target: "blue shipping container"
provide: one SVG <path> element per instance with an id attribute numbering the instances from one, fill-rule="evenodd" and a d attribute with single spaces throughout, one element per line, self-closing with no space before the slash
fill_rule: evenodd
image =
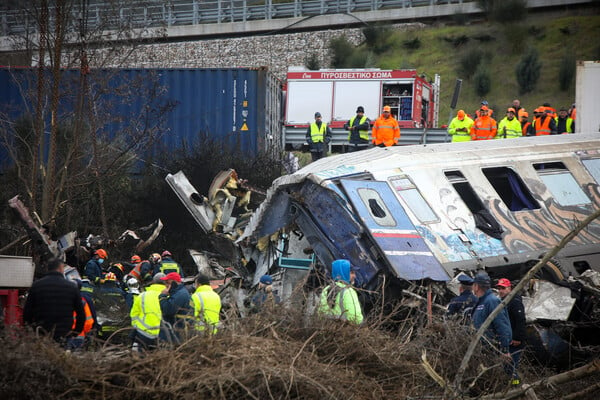
<path id="1" fill-rule="evenodd" d="M 153 112 L 168 103 L 174 106 L 161 123 L 161 147 L 173 150 L 196 145 L 205 137 L 240 150 L 249 156 L 264 152 L 276 154 L 282 149 L 282 91 L 280 82 L 265 69 L 232 68 L 228 69 L 111 69 L 91 70 L 87 77 L 89 86 L 94 92 L 94 107 L 102 107 L 111 117 L 111 121 L 102 128 L 110 138 L 128 123 L 131 116 L 141 114 L 146 108 L 151 119 Z M 35 88 L 36 68 L 0 68 L 0 111 L 14 120 L 24 114 L 33 113 L 33 102 L 26 95 L 28 88 Z M 75 109 L 75 95 L 78 91 L 79 70 L 65 70 L 61 78 L 60 119 L 69 118 Z M 146 96 L 152 90 L 158 94 L 151 103 Z"/>

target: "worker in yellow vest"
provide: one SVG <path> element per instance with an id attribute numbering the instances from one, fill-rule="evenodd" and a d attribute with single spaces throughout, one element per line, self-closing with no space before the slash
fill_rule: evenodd
<path id="1" fill-rule="evenodd" d="M 348 151 L 351 152 L 359 151 L 368 148 L 369 142 L 369 138 L 370 120 L 364 113 L 364 108 L 361 106 L 357 106 L 356 115 L 351 118 L 344 126 L 345 129 L 349 131 L 348 138 L 349 144 Z"/>
<path id="2" fill-rule="evenodd" d="M 327 151 L 327 146 L 330 142 L 332 137 L 332 132 L 325 122 L 322 121 L 322 116 L 320 112 L 315 112 L 315 121 L 309 125 L 306 134 L 306 140 L 309 145 L 312 161 L 315 161 L 324 157 Z"/>
<path id="3" fill-rule="evenodd" d="M 464 110 L 459 110 L 456 117 L 452 119 L 447 129 L 448 133 L 452 138 L 451 142 L 462 142 L 471 140 L 470 129 L 474 122 L 469 116 L 467 116 Z"/>

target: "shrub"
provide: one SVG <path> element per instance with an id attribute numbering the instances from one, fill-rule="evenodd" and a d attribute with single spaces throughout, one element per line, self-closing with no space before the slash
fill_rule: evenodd
<path id="1" fill-rule="evenodd" d="M 530 92 L 534 90 L 540 77 L 542 65 L 539 59 L 538 51 L 534 48 L 529 48 L 518 63 L 515 70 L 516 78 L 520 88 L 520 93 L 522 94 Z"/>
<path id="2" fill-rule="evenodd" d="M 390 27 L 386 26 L 376 25 L 371 25 L 362 29 L 362 32 L 365 37 L 365 42 L 368 48 L 376 54 L 380 54 L 386 51 L 388 47 L 387 45 L 387 41 L 391 31 Z"/>
<path id="3" fill-rule="evenodd" d="M 479 48 L 471 48 L 468 52 L 461 56 L 460 61 L 460 69 L 459 73 L 468 79 L 472 77 L 483 60 L 490 61 L 493 56 L 492 54 Z"/>
<path id="4" fill-rule="evenodd" d="M 491 77 L 488 68 L 489 63 L 485 62 L 480 62 L 473 77 L 474 90 L 478 96 L 482 97 L 486 95 L 490 92 L 491 86 Z"/>
<path id="5" fill-rule="evenodd" d="M 545 32 L 545 27 L 539 27 L 532 25 L 527 29 L 528 36 L 533 37 L 538 40 L 540 40 L 544 39 L 546 35 Z"/>
<path id="6" fill-rule="evenodd" d="M 504 25 L 504 34 L 507 41 L 509 43 L 512 54 L 521 54 L 525 49 L 527 36 L 527 28 L 519 24 L 511 24 L 513 23 Z"/>
<path id="7" fill-rule="evenodd" d="M 561 91 L 567 91 L 570 87 L 574 79 L 576 71 L 576 61 L 572 54 L 565 54 L 561 60 L 558 79 L 559 83 L 559 87 Z"/>
<path id="8" fill-rule="evenodd" d="M 454 37 L 448 36 L 443 38 L 443 40 L 451 44 L 455 48 L 457 48 L 465 44 L 469 41 L 469 37 L 465 35 L 460 35 L 456 37 Z"/>
<path id="9" fill-rule="evenodd" d="M 419 38 L 417 37 L 414 38 L 406 40 L 403 41 L 403 47 L 410 50 L 415 50 L 420 48 L 421 46 L 421 42 Z"/>
<path id="10" fill-rule="evenodd" d="M 320 61 L 317 52 L 313 52 L 305 58 L 304 63 L 306 68 L 310 70 L 319 70 L 321 67 Z"/>
<path id="11" fill-rule="evenodd" d="M 329 45 L 332 55 L 331 66 L 334 68 L 342 68 L 347 67 L 347 64 L 354 51 L 354 47 L 345 36 L 341 36 L 330 40 Z"/>

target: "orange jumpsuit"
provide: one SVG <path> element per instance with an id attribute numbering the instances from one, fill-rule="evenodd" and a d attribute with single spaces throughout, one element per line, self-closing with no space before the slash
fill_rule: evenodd
<path id="1" fill-rule="evenodd" d="M 373 142 L 376 145 L 384 144 L 386 147 L 391 146 L 397 144 L 400 138 L 400 131 L 398 123 L 396 119 L 391 115 L 386 119 L 382 114 L 375 122 L 373 126 L 372 132 Z"/>
<path id="2" fill-rule="evenodd" d="M 494 139 L 496 135 L 497 131 L 497 125 L 496 121 L 492 118 L 486 115 L 477 118 L 474 123 L 471 127 L 471 140 L 487 140 Z"/>

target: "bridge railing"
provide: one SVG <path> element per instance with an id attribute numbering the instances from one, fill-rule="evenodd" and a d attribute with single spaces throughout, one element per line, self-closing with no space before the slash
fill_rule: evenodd
<path id="1" fill-rule="evenodd" d="M 296 18 L 327 14 L 351 13 L 361 11 L 374 11 L 386 9 L 426 6 L 444 3 L 462 3 L 464 0 L 284 0 L 276 2 L 272 0 L 173 0 L 159 4 L 142 1 L 123 2 L 127 5 L 116 9 L 107 2 L 91 0 L 88 6 L 87 19 L 88 29 L 118 30 L 124 28 L 143 28 L 179 26 L 216 23 L 243 22 L 253 20 L 267 20 L 279 18 Z M 0 17 L 0 35 L 5 36 L 18 35 L 35 30 L 36 25 L 31 10 L 3 10 Z M 81 20 L 81 10 L 74 7 L 71 11 L 73 21 Z M 49 15 L 51 26 L 54 13 L 51 8 Z"/>

